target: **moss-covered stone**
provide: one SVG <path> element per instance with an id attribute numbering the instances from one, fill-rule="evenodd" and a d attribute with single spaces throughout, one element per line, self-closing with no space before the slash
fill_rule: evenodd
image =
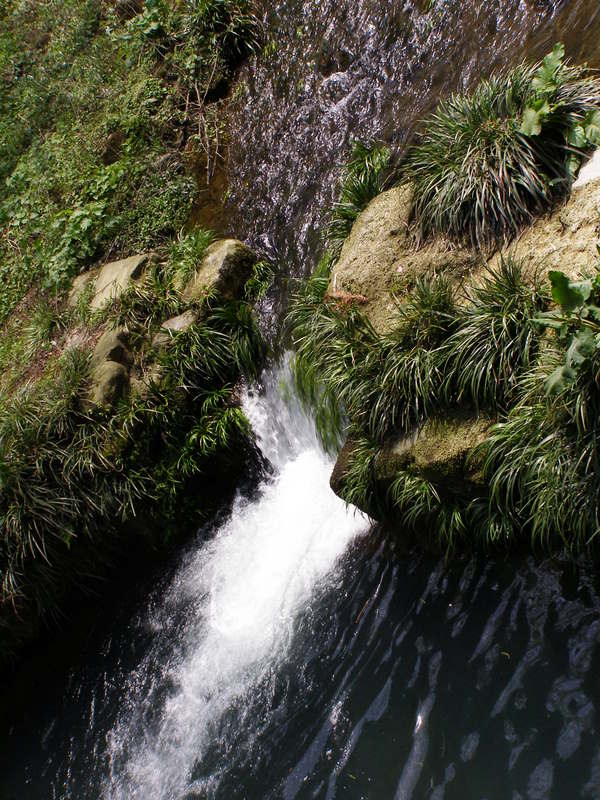
<path id="1" fill-rule="evenodd" d="M 510 252 L 523 263 L 524 270 L 533 277 L 536 272 L 544 275 L 549 270 L 560 270 L 573 280 L 595 273 L 598 261 L 597 245 L 600 237 L 600 178 L 594 177 L 574 189 L 568 201 L 552 213 L 538 219 L 524 231 L 508 250 L 495 255 L 488 264 L 493 269 L 497 267 L 501 256 Z"/>
<path id="2" fill-rule="evenodd" d="M 152 346 L 159 351 L 163 351 L 167 349 L 175 334 L 186 330 L 198 320 L 198 312 L 189 308 L 184 313 L 163 322 L 159 330 L 152 339 Z"/>
<path id="3" fill-rule="evenodd" d="M 133 359 L 132 353 L 129 348 L 129 332 L 122 327 L 108 329 L 104 332 L 98 341 L 92 354 L 91 361 L 91 365 L 93 369 L 101 365 L 106 362 L 116 362 L 128 367 L 132 365 Z"/>
<path id="4" fill-rule="evenodd" d="M 119 297 L 129 286 L 131 282 L 140 278 L 148 265 L 156 256 L 147 253 L 133 256 L 117 261 L 105 264 L 100 270 L 96 279 L 94 296 L 91 301 L 90 305 L 93 310 L 97 310 L 103 307 L 109 300 Z"/>
<path id="5" fill-rule="evenodd" d="M 401 472 L 409 472 L 433 483 L 441 495 L 468 497 L 480 491 L 482 486 L 481 464 L 473 458 L 473 451 L 484 439 L 494 420 L 484 415 L 476 416 L 470 411 L 453 410 L 446 415 L 430 417 L 420 428 L 415 428 L 412 433 L 389 438 L 385 441 L 375 459 L 374 472 L 374 488 L 378 497 L 385 498 L 391 484 Z M 330 487 L 339 497 L 344 497 L 345 483 L 354 452 L 354 440 L 350 437 L 340 452 L 330 479 Z M 371 507 L 360 509 L 373 516 L 378 513 Z"/>
<path id="6" fill-rule="evenodd" d="M 415 442 L 409 452 L 410 465 L 413 470 L 442 489 L 465 489 L 480 484 L 480 477 L 481 464 L 472 458 L 473 449 L 484 440 L 493 420 L 487 416 L 474 416 L 469 412 L 453 411 L 444 416 L 435 416 L 427 420 L 415 438 Z"/>
<path id="7" fill-rule="evenodd" d="M 434 241 L 419 249 L 415 249 L 410 229 L 412 210 L 412 192 L 408 186 L 400 186 L 377 195 L 359 216 L 345 242 L 339 259 L 333 268 L 329 289 L 330 293 L 344 292 L 365 297 L 364 311 L 376 329 L 381 332 L 387 332 L 393 324 L 394 296 L 411 288 L 419 277 L 436 273 L 448 271 L 453 278 L 460 279 L 479 262 L 477 255 L 463 248 L 458 248 L 442 240 Z"/>
<path id="8" fill-rule="evenodd" d="M 256 254 L 248 247 L 240 241 L 233 239 L 225 239 L 215 242 L 207 248 L 206 253 L 198 269 L 193 277 L 185 287 L 182 293 L 183 300 L 188 303 L 196 302 L 203 299 L 209 292 L 213 291 L 222 298 L 227 300 L 238 299 L 242 297 L 244 285 L 251 276 L 253 267 L 257 260 Z"/>
<path id="9" fill-rule="evenodd" d="M 113 361 L 106 361 L 93 369 L 91 377 L 91 385 L 89 393 L 83 404 L 86 409 L 90 410 L 97 407 L 110 408 L 128 393 L 129 387 L 129 371 L 124 365 Z"/>
<path id="10" fill-rule="evenodd" d="M 67 303 L 70 308 L 75 308 L 78 304 L 81 298 L 86 292 L 89 286 L 95 279 L 96 275 L 96 271 L 89 271 L 76 276 L 72 283 L 71 289 L 69 293 Z"/>

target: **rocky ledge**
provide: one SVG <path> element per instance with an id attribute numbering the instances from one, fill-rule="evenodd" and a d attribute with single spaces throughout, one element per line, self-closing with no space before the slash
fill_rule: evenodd
<path id="1" fill-rule="evenodd" d="M 459 304 L 469 288 L 475 286 L 508 255 L 522 263 L 523 274 L 532 281 L 537 277 L 544 277 L 548 270 L 559 269 L 573 280 L 594 274 L 597 268 L 600 225 L 600 150 L 581 172 L 568 200 L 560 207 L 538 219 L 508 246 L 496 252 L 483 254 L 438 238 L 417 249 L 411 234 L 412 196 L 409 186 L 399 186 L 377 196 L 359 216 L 343 246 L 340 257 L 332 271 L 328 291 L 330 297 L 348 297 L 360 300 L 360 308 L 381 335 L 390 331 L 397 303 L 421 277 L 444 274 L 450 281 Z M 466 407 L 427 420 L 408 435 L 387 438 L 373 464 L 375 488 L 383 498 L 400 470 L 430 482 L 440 496 L 457 494 L 468 498 L 480 483 L 480 468 L 472 453 L 496 420 Z M 331 478 L 331 486 L 338 495 L 344 496 L 354 444 L 350 439 L 340 453 Z M 364 511 L 378 517 L 378 509 L 371 504 Z"/>

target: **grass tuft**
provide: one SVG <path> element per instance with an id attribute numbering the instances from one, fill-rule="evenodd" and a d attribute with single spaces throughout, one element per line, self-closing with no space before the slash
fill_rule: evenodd
<path id="1" fill-rule="evenodd" d="M 406 173 L 414 186 L 414 212 L 420 239 L 440 234 L 486 249 L 511 238 L 537 215 L 541 214 L 569 192 L 579 158 L 591 145 L 585 134 L 591 116 L 600 109 L 600 81 L 585 68 L 563 63 L 560 52 L 552 63 L 552 74 L 540 85 L 546 64 L 521 65 L 483 81 L 471 94 L 454 96 L 440 104 L 436 112 L 424 122 L 420 139 L 407 156 Z"/>
<path id="2" fill-rule="evenodd" d="M 548 295 L 535 282 L 532 286 L 523 276 L 521 265 L 512 258 L 502 259 L 497 270 L 488 272 L 479 284 L 467 291 L 467 302 L 460 310 L 456 328 L 443 346 L 440 356 L 440 369 L 445 377 L 443 391 L 448 402 L 469 402 L 476 408 L 496 409 L 500 407 L 506 408 L 513 397 L 520 374 L 532 366 L 538 352 L 539 330 L 533 321 L 548 302 Z"/>
<path id="3" fill-rule="evenodd" d="M 339 198 L 330 212 L 330 220 L 326 229 L 326 237 L 330 251 L 337 257 L 341 250 L 342 246 L 359 214 L 366 208 L 370 201 L 384 191 L 390 179 L 391 165 L 391 152 L 386 146 L 379 144 L 365 144 L 357 141 L 353 143 L 350 161 L 345 166 L 342 175 Z"/>

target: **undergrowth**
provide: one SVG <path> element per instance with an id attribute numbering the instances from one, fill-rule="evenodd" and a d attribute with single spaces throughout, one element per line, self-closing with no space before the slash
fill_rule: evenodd
<path id="1" fill-rule="evenodd" d="M 146 0 L 140 13 L 125 21 L 117 15 L 113 3 L 99 3 L 94 0 L 50 0 L 44 3 L 29 1 L 9 6 L 0 20 L 0 67 L 3 77 L 0 95 L 0 273 L 3 288 L 0 297 L 0 324 L 34 284 L 59 295 L 73 276 L 100 258 L 126 256 L 170 242 L 187 220 L 204 176 L 186 170 L 185 148 L 200 150 L 205 161 L 220 158 L 211 130 L 214 125 L 212 105 L 223 97 L 236 65 L 255 45 L 259 28 L 247 0 L 187 0 L 181 3 Z"/>
<path id="2" fill-rule="evenodd" d="M 112 568 L 135 533 L 158 547 L 166 547 L 179 530 L 199 524 L 238 473 L 251 448 L 250 428 L 236 400 L 239 381 L 256 377 L 263 355 L 263 344 L 249 306 L 242 302 L 219 303 L 209 297 L 198 310 L 198 322 L 174 336 L 169 349 L 147 355 L 161 366 L 160 379 L 120 401 L 114 409 L 91 409 L 85 401 L 89 378 L 89 351 L 69 348 L 38 381 L 0 398 L 0 651 L 9 654 L 40 625 L 61 614 L 65 598 L 74 588 L 90 590 Z M 133 302 L 120 308 L 121 319 L 133 328 L 137 323 L 139 306 Z"/>
<path id="3" fill-rule="evenodd" d="M 458 547 L 496 549 L 519 548 L 582 551 L 594 546 L 599 529 L 600 475 L 597 440 L 600 411 L 600 315 L 598 279 L 566 285 L 553 276 L 553 294 L 565 302 L 561 313 L 546 313 L 550 293 L 538 282 L 524 278 L 519 263 L 509 257 L 475 285 L 457 305 L 443 276 L 421 280 L 398 307 L 394 330 L 384 335 L 377 333 L 356 306 L 342 306 L 327 296 L 327 264 L 297 290 L 288 320 L 296 352 L 294 374 L 300 398 L 316 410 L 319 432 L 330 450 L 347 437 L 351 442 L 343 485 L 344 499 L 379 516 L 393 513 L 421 542 L 447 553 Z M 469 467 L 477 480 L 444 486 L 406 462 L 385 487 L 374 465 L 389 443 L 414 434 L 426 420 L 468 409 L 474 418 L 480 411 L 499 420 L 471 454 Z M 560 336 L 541 339 L 543 326 L 560 327 Z M 590 341 L 590 326 L 597 332 L 594 346 Z"/>

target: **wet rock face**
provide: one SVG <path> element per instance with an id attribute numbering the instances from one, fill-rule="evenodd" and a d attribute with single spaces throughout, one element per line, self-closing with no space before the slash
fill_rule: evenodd
<path id="1" fill-rule="evenodd" d="M 182 295 L 185 302 L 196 302 L 205 297 L 209 291 L 214 290 L 222 298 L 228 300 L 241 298 L 243 294 L 243 287 L 251 275 L 253 267 L 257 260 L 256 254 L 242 242 L 234 239 L 223 239 L 210 245 L 195 275 L 184 288 Z"/>

